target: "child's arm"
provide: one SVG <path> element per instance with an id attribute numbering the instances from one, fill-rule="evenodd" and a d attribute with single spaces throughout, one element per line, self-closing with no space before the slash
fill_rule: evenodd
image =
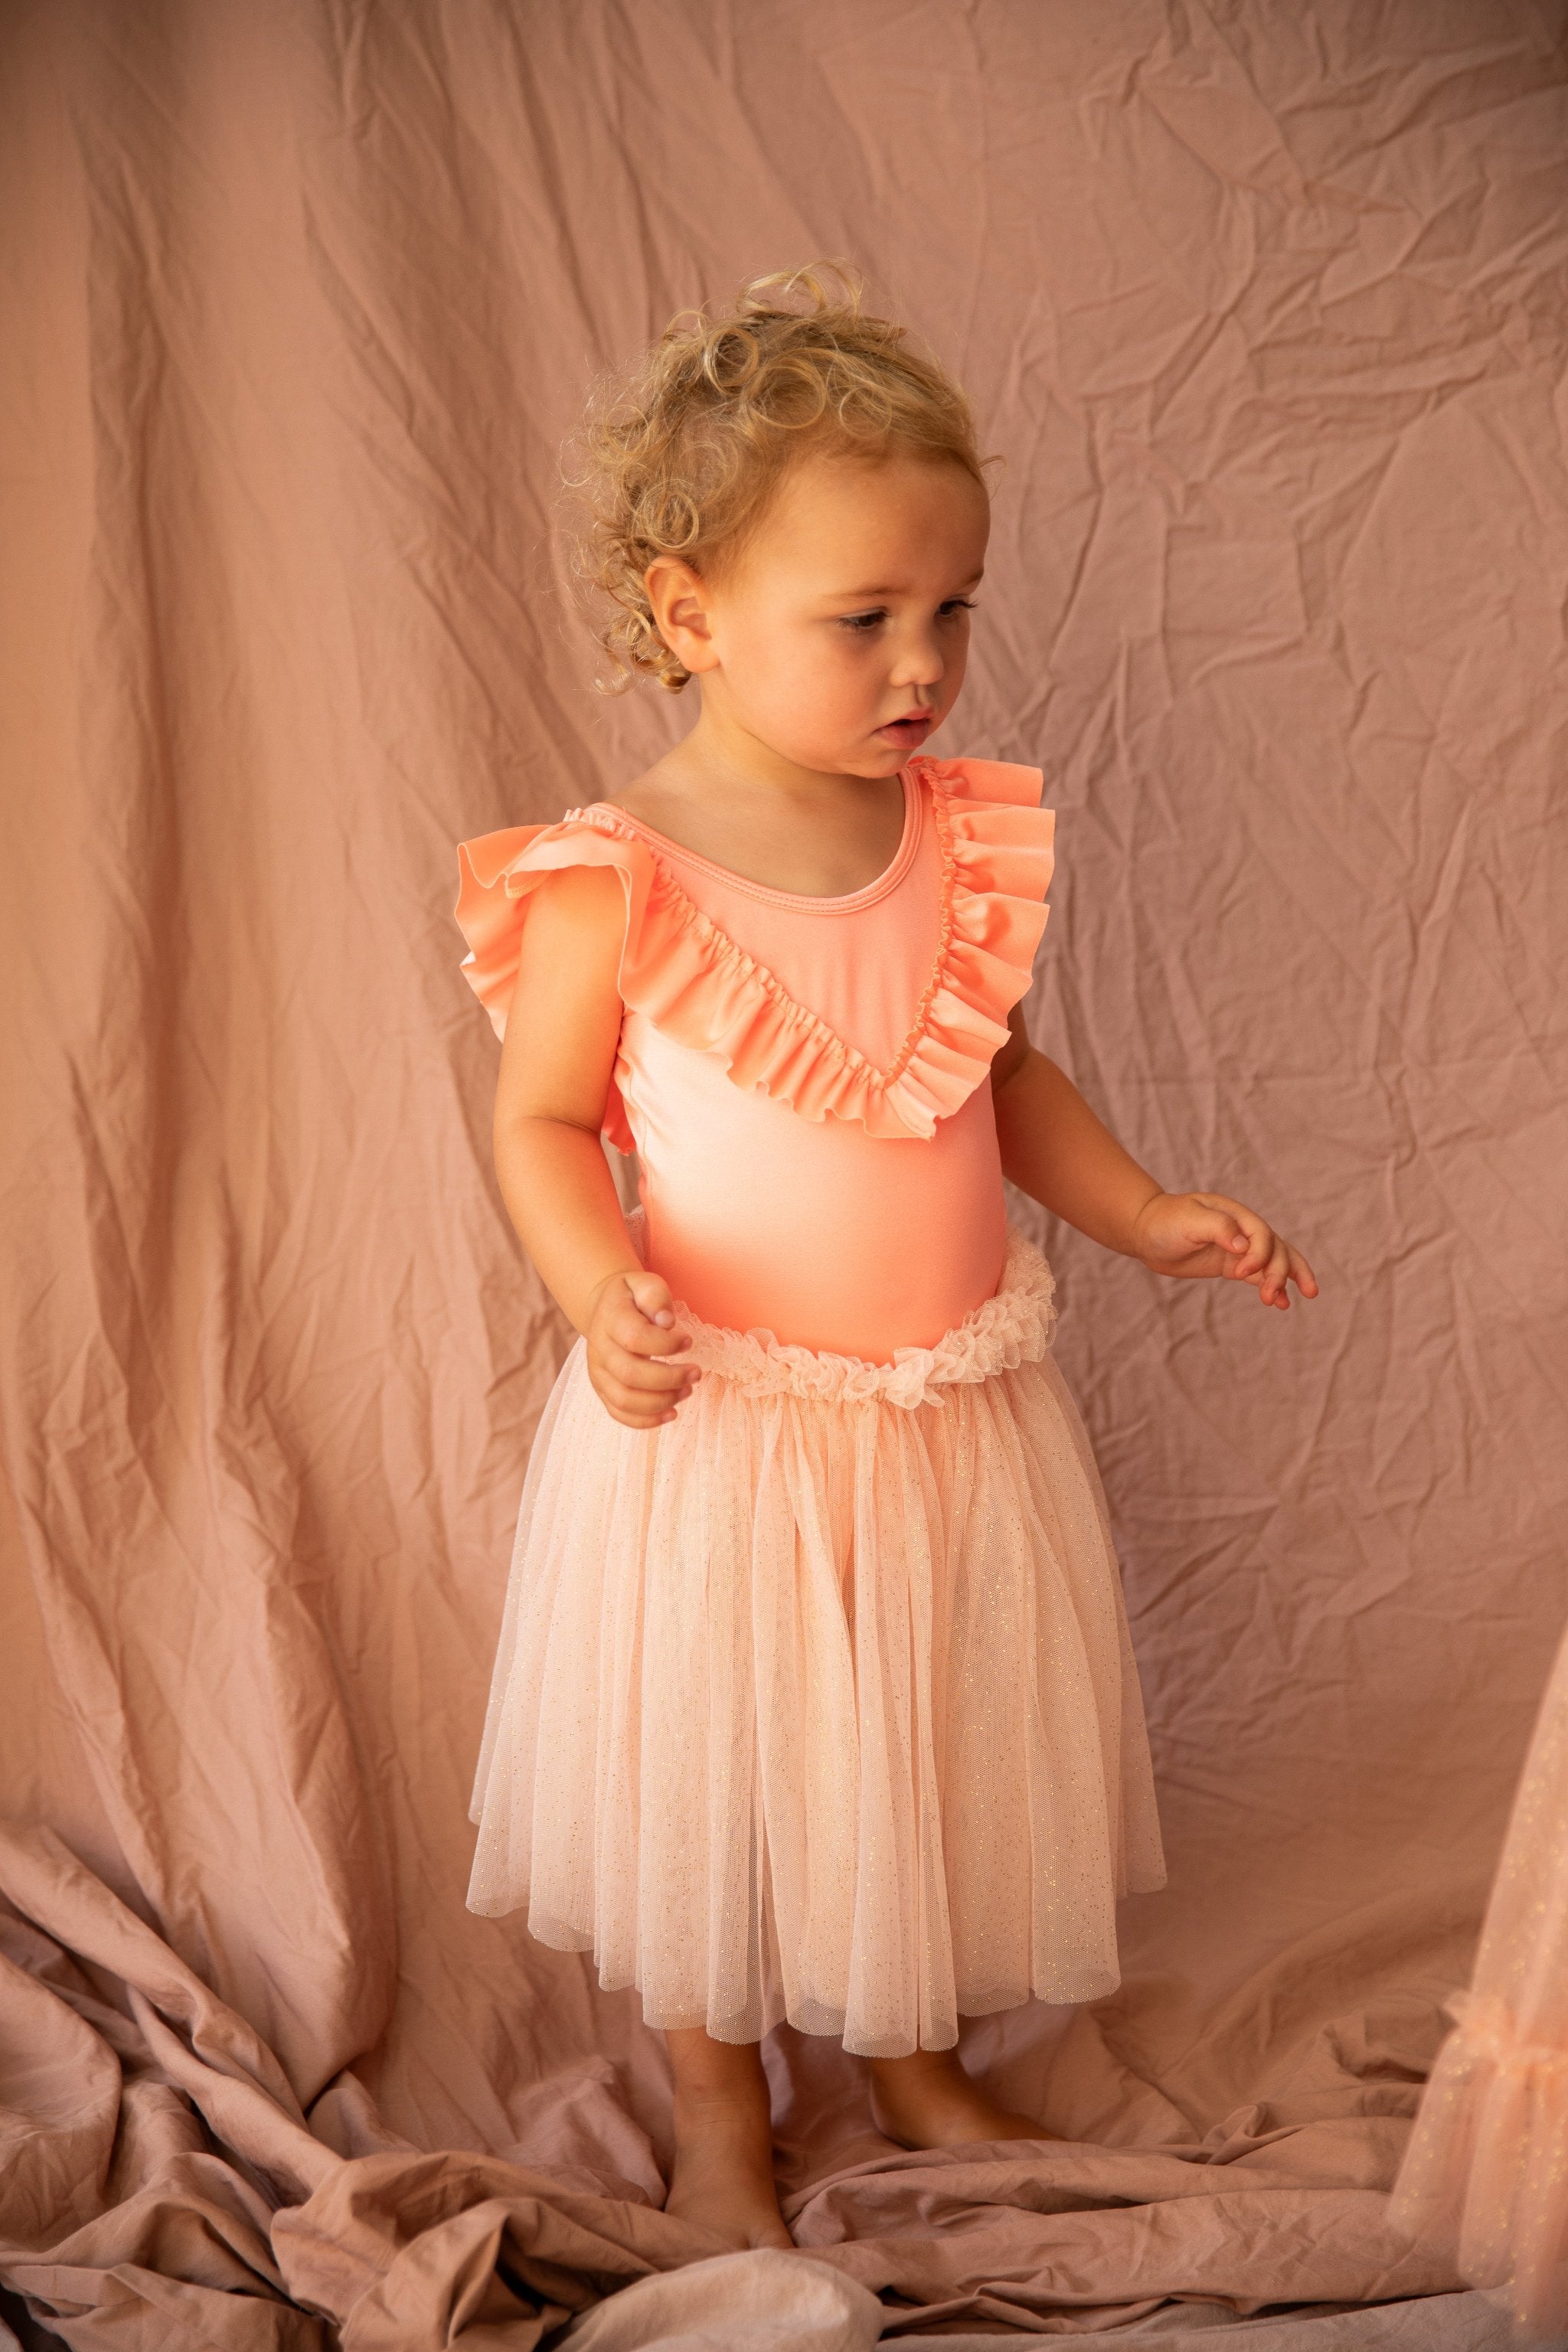
<path id="1" fill-rule="evenodd" d="M 1017 1187 L 1098 1242 L 1170 1276 L 1223 1276 L 1253 1284 L 1264 1303 L 1288 1309 L 1289 1280 L 1308 1297 L 1317 1297 L 1318 1286 L 1306 1259 L 1252 1211 L 1228 1197 L 1206 1192 L 1169 1194 L 1121 1148 L 1062 1071 L 1029 1044 L 1019 1007 L 1015 1007 L 1008 1022 L 1012 1034 L 993 1063 L 992 1078 L 1003 1171 Z"/>
<path id="2" fill-rule="evenodd" d="M 599 1136 L 623 1015 L 616 980 L 626 918 L 623 887 L 614 871 L 579 867 L 562 870 L 538 887 L 521 934 L 519 973 L 507 1020 L 495 1109 L 495 1160 L 502 1194 L 517 1232 L 545 1284 L 586 1341 L 589 1379 L 614 1418 L 633 1428 L 647 1428 L 667 1420 L 699 1376 L 696 1369 L 659 1360 L 689 1347 L 688 1336 L 672 1332 L 671 1294 L 660 1276 L 644 1270 L 632 1248 Z"/>

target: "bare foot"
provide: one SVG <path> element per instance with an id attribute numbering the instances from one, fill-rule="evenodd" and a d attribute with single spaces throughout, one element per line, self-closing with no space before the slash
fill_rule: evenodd
<path id="1" fill-rule="evenodd" d="M 998 2105 L 966 2074 L 954 2051 L 920 2051 L 901 2059 L 870 2061 L 872 2116 L 879 2132 L 910 2148 L 931 2148 L 1005 2139 L 1047 2139 L 1057 2137 L 1037 2121 Z"/>
<path id="2" fill-rule="evenodd" d="M 665 2210 L 710 2231 L 737 2249 L 792 2247 L 793 2242 L 780 2210 L 773 2167 L 773 2143 L 768 2089 L 756 2044 L 721 2045 L 696 2030 L 667 2033 L 675 2077 L 674 2122 L 676 2147 Z"/>

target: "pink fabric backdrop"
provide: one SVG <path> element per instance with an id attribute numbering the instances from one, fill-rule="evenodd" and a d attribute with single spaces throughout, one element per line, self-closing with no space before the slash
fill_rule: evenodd
<path id="1" fill-rule="evenodd" d="M 975 2025 L 964 2047 L 1070 2143 L 1028 2161 L 900 2156 L 877 2138 L 843 2053 L 784 2032 L 770 2051 L 800 2242 L 884 2297 L 887 2327 L 1108 2328 L 1179 2297 L 1249 2312 L 1443 2294 L 1458 2282 L 1389 2231 L 1384 2198 L 1473 1931 L 1567 1597 L 1563 808 L 1568 56 L 1559 0 L 1313 0 L 1296 10 L 1146 0 L 757 0 L 528 7 L 500 0 L 13 0 L 0 30 L 5 466 L 0 487 L 6 1175 L 0 1374 L 10 1518 L 0 1630 L 3 2275 L 74 2347 L 534 2344 L 568 2308 L 713 2249 L 658 2210 L 668 2108 L 662 2051 L 582 1964 L 465 1912 L 468 1793 L 526 1447 L 566 1335 L 506 1226 L 489 1165 L 494 1043 L 457 971 L 453 842 L 614 790 L 690 716 L 652 694 L 605 705 L 556 600 L 552 462 L 589 372 L 749 272 L 839 252 L 942 351 L 1005 458 L 971 688 L 942 749 L 1043 763 L 1059 815 L 1059 869 L 1033 1029 L 1167 1182 L 1224 1184 L 1277 1215 L 1319 1266 L 1322 1300 L 1286 1320 L 1046 1234 L 1065 1297 L 1058 1355 L 1089 1420 L 1114 1507 L 1156 1748 L 1172 1885 L 1126 1909 L 1122 1992 L 1088 2014 L 1023 2011 Z M 1479 2343 L 1472 2300 L 1448 2294 L 1421 2341 Z"/>

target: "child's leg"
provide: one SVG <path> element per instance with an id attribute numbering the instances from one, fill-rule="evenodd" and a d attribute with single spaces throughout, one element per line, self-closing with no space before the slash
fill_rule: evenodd
<path id="1" fill-rule="evenodd" d="M 994 2103 L 964 2072 L 955 2050 L 921 2050 L 902 2058 L 869 2060 L 873 2119 L 883 2134 L 911 2148 L 936 2147 L 1001 2139 L 1054 2137 L 1041 2123 Z"/>
<path id="2" fill-rule="evenodd" d="M 666 2032 L 674 2079 L 675 2157 L 665 2210 L 715 2231 L 738 2247 L 789 2247 L 793 2242 L 779 2209 L 773 2173 L 769 2090 L 757 2043 L 731 2044 L 712 2040 L 701 2028 Z"/>

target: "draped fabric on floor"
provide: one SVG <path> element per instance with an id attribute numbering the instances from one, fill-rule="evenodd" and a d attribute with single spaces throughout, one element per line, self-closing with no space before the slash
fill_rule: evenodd
<path id="1" fill-rule="evenodd" d="M 954 2321 L 1048 2334 L 1131 2326 L 1172 2297 L 1218 2315 L 1304 2313 L 1321 2341 L 1370 2341 L 1352 2306 L 1436 2297 L 1411 2344 L 1479 2343 L 1447 2259 L 1393 2231 L 1385 2198 L 1475 1931 L 1567 1600 L 1562 766 L 1568 24 L 1559 0 L 1318 0 L 1291 10 L 1151 0 L 725 0 L 539 6 L 514 0 L 12 0 L 0 26 L 5 463 L 0 479 L 5 1177 L 0 1360 L 8 1548 L 0 1602 L 0 2264 L 12 2326 L 87 2347 L 534 2345 L 578 2306 L 715 2250 L 659 2210 L 669 2109 L 663 2048 L 584 1959 L 466 1911 L 469 1793 L 525 1457 L 567 1334 L 509 1232 L 489 1164 L 495 1043 L 458 971 L 453 844 L 612 792 L 690 721 L 688 703 L 595 698 L 591 647 L 559 614 L 554 456 L 590 373 L 748 273 L 840 253 L 952 363 L 1005 464 L 968 698 L 936 748 L 1042 764 L 1060 851 L 1031 1025 L 1164 1181 L 1232 1189 L 1278 1217 L 1317 1262 L 1322 1299 L 1284 1318 L 1221 1286 L 1163 1284 L 1013 1204 L 1057 1269 L 1059 1363 L 1085 1412 L 1111 1501 L 1153 1739 L 1171 1883 L 1122 1909 L 1123 1985 L 1086 2011 L 1022 2007 L 964 2028 L 965 2060 L 1063 2137 L 1046 2151 L 902 2155 L 873 2133 L 857 2064 L 786 2027 L 766 2047 L 799 2244 L 880 2298 L 893 2334 Z"/>

